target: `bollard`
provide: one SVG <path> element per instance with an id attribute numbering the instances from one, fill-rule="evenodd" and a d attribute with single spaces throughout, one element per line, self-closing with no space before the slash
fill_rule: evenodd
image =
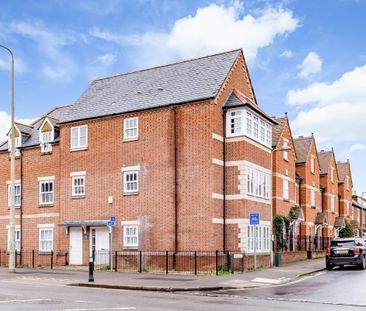
<path id="1" fill-rule="evenodd" d="M 88 281 L 90 282 L 94 282 L 94 275 L 93 277 L 94 269 L 94 260 L 93 256 L 90 256 L 89 259 L 89 277 Z"/>

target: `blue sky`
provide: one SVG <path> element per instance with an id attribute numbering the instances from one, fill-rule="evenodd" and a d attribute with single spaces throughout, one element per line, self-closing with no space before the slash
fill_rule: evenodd
<path id="1" fill-rule="evenodd" d="M 14 1 L 0 0 L 0 43 L 12 48 L 16 56 L 16 117 L 26 122 L 39 116 L 55 106 L 74 102 L 95 78 L 241 47 L 244 51 L 259 104 L 272 116 L 281 116 L 288 112 L 295 135 L 308 135 L 314 132 L 319 150 L 334 147 L 337 159 L 343 161 L 349 158 L 351 162 L 355 187 L 358 192 L 366 191 L 364 160 L 366 152 L 366 41 L 364 12 L 366 12 L 366 0 L 335 0 L 229 1 L 125 0 L 92 0 Z M 0 52 L 0 136 L 4 136 L 9 123 L 10 83 L 9 61 L 5 52 Z"/>

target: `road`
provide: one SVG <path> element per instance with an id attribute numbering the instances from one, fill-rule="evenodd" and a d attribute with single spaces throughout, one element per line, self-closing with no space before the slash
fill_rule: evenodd
<path id="1" fill-rule="evenodd" d="M 105 289 L 70 287 L 65 285 L 71 280 L 60 281 L 49 278 L 33 278 L 29 276 L 12 276 L 0 278 L 0 310 L 5 311 L 12 310 L 21 310 L 84 311 L 125 310 L 221 310 L 296 310 L 308 310 L 312 308 L 319 310 L 360 310 L 366 308 L 366 272 L 353 269 L 344 269 L 340 271 L 323 272 L 289 285 L 247 290 L 241 290 L 213 293 L 183 293 L 179 294 L 151 292 L 128 291 Z"/>

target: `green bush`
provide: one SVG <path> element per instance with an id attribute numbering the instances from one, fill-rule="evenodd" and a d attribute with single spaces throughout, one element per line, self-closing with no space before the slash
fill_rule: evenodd
<path id="1" fill-rule="evenodd" d="M 345 238 L 354 237 L 354 229 L 351 223 L 347 222 L 344 228 L 340 230 L 339 235 L 340 238 Z"/>

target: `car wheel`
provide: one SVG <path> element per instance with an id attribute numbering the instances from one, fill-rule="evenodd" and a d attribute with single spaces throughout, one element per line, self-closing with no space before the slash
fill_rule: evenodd
<path id="1" fill-rule="evenodd" d="M 366 259 L 364 255 L 362 258 L 362 260 L 360 266 L 359 266 L 361 270 L 365 270 L 366 268 Z"/>
<path id="2" fill-rule="evenodd" d="M 326 268 L 329 272 L 330 271 L 333 269 L 333 266 L 330 264 L 326 264 Z"/>

